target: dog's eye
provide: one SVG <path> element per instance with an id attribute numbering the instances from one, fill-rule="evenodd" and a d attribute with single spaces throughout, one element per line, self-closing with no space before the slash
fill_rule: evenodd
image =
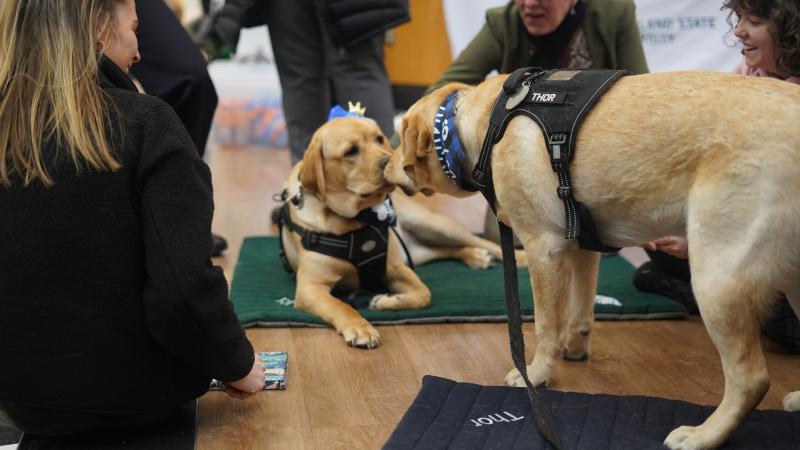
<path id="1" fill-rule="evenodd" d="M 344 154 L 345 157 L 351 157 L 357 155 L 359 151 L 359 147 L 356 145 L 351 145 Z"/>
<path id="2" fill-rule="evenodd" d="M 379 134 L 376 138 L 377 143 L 381 145 L 385 144 L 384 143 L 384 136 L 380 135 Z"/>

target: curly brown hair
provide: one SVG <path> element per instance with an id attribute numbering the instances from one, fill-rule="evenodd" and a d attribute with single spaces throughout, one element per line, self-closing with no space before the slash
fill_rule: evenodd
<path id="1" fill-rule="evenodd" d="M 733 28 L 740 15 L 745 13 L 766 19 L 769 25 L 770 32 L 775 39 L 776 45 L 776 67 L 779 72 L 794 76 L 800 76 L 800 3 L 796 0 L 725 0 L 722 9 L 730 9 L 728 21 Z"/>

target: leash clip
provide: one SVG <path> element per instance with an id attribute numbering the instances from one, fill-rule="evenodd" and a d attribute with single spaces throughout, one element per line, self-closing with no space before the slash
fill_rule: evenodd
<path id="1" fill-rule="evenodd" d="M 523 81 L 519 89 L 512 94 L 514 95 L 510 95 L 505 105 L 506 110 L 511 110 L 517 107 L 527 96 L 529 92 L 530 80 L 526 79 L 527 80 Z"/>

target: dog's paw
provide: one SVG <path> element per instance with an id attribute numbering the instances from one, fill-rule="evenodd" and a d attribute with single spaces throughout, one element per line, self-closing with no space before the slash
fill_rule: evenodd
<path id="1" fill-rule="evenodd" d="M 562 354 L 563 359 L 567 361 L 575 362 L 579 362 L 588 360 L 590 355 L 589 352 L 583 351 L 570 351 L 569 348 L 564 348 Z"/>
<path id="2" fill-rule="evenodd" d="M 487 269 L 493 265 L 493 256 L 488 250 L 477 247 L 464 247 L 459 252 L 460 259 L 469 267 L 472 269 Z"/>
<path id="3" fill-rule="evenodd" d="M 508 386 L 517 387 L 525 387 L 526 385 L 522 376 L 518 369 L 514 368 L 505 376 L 504 381 Z"/>
<path id="4" fill-rule="evenodd" d="M 590 344 L 590 331 L 587 327 L 586 329 L 575 329 L 571 330 L 564 340 L 566 344 L 562 354 L 563 359 L 570 361 L 584 361 L 588 359 L 591 353 Z"/>
<path id="5" fill-rule="evenodd" d="M 682 426 L 675 429 L 668 435 L 663 444 L 668 448 L 674 450 L 703 450 L 715 448 L 724 441 L 725 436 L 711 436 L 702 425 L 697 427 L 691 426 Z"/>
<path id="6" fill-rule="evenodd" d="M 504 380 L 506 385 L 514 387 L 527 387 L 521 373 L 514 367 L 505 377 Z M 530 382 L 537 388 L 546 388 L 549 383 L 549 376 L 546 377 L 536 376 L 532 373 L 532 365 L 527 367 L 528 374 Z"/>
<path id="7" fill-rule="evenodd" d="M 372 310 L 381 310 L 390 309 L 390 304 L 394 303 L 394 295 L 388 294 L 380 294 L 373 296 L 369 303 L 368 308 Z"/>
<path id="8" fill-rule="evenodd" d="M 783 406 L 785 411 L 791 412 L 800 411 L 800 391 L 794 391 L 786 395 L 783 400 Z"/>
<path id="9" fill-rule="evenodd" d="M 665 447 L 673 450 L 684 449 L 690 448 L 683 445 L 695 432 L 697 427 L 687 426 L 681 426 L 670 433 L 663 443 Z"/>
<path id="10" fill-rule="evenodd" d="M 369 349 L 376 348 L 380 342 L 380 337 L 379 333 L 374 327 L 364 320 L 363 323 L 356 323 L 345 326 L 339 331 L 346 343 L 353 347 Z"/>
<path id="11" fill-rule="evenodd" d="M 430 294 L 418 293 L 421 295 L 416 295 L 405 293 L 403 294 L 379 294 L 374 296 L 369 303 L 368 308 L 374 310 L 389 310 L 393 311 L 411 309 L 422 309 L 430 306 Z"/>

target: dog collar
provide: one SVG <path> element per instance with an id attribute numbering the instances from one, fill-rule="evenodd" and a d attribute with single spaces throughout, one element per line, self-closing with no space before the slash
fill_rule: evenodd
<path id="1" fill-rule="evenodd" d="M 439 108 L 434 120 L 434 148 L 443 171 L 461 190 L 476 192 L 479 188 L 468 179 L 468 173 L 463 166 L 467 156 L 461 144 L 456 126 L 455 116 L 456 110 L 455 104 L 458 97 L 457 91 L 446 98 Z"/>
<path id="2" fill-rule="evenodd" d="M 397 220 L 396 214 L 390 196 L 387 195 L 383 203 L 374 206 L 361 211 L 356 215 L 355 219 L 363 222 L 368 225 L 383 226 L 387 226 L 392 227 L 396 226 Z"/>

